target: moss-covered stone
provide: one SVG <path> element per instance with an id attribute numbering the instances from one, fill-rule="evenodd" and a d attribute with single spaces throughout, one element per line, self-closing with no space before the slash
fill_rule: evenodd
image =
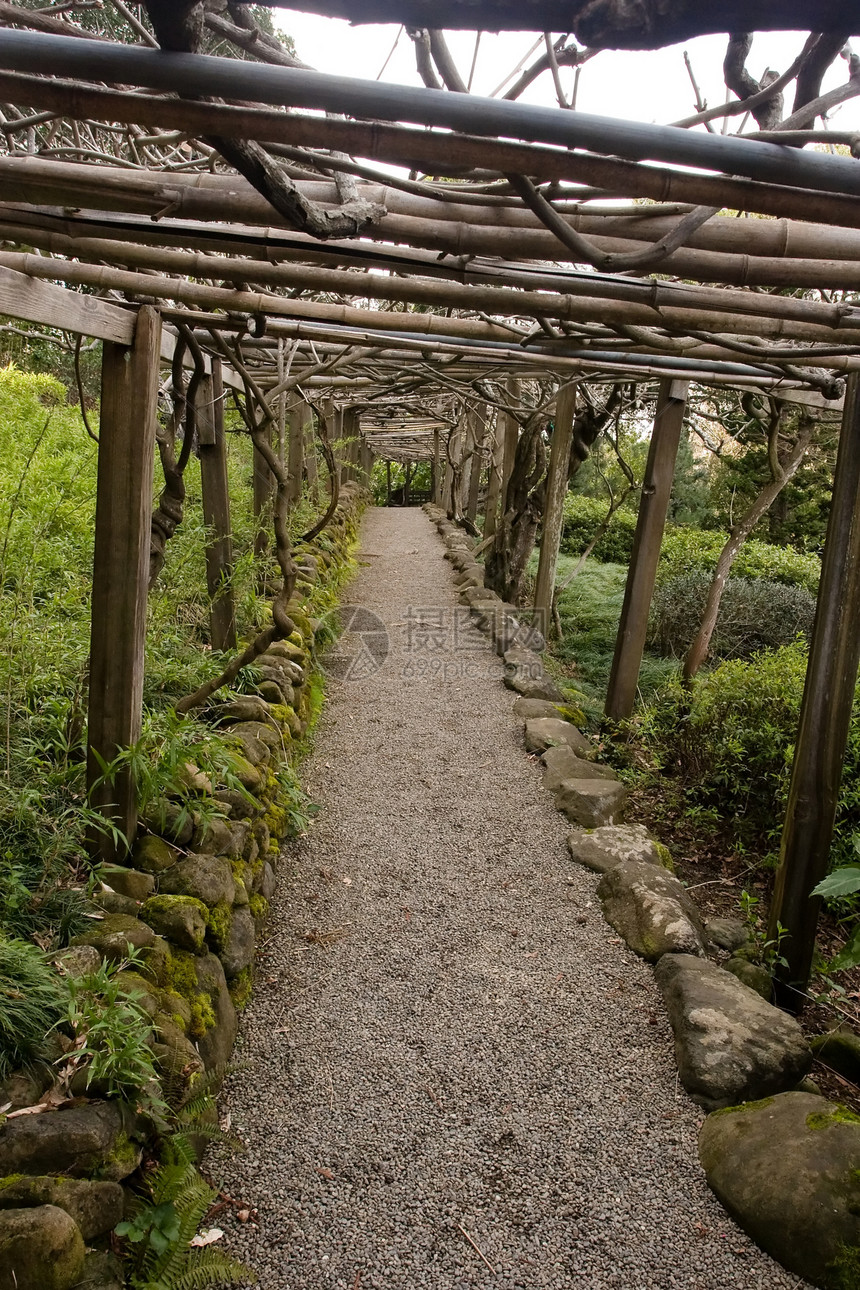
<path id="1" fill-rule="evenodd" d="M 153 945 L 156 935 L 149 926 L 137 918 L 122 914 L 108 914 L 85 932 L 71 941 L 71 946 L 88 945 L 97 950 L 101 957 L 110 961 L 122 960 L 127 956 L 129 945 L 136 950 L 143 950 Z"/>
<path id="2" fill-rule="evenodd" d="M 232 905 L 223 900 L 207 911 L 206 938 L 211 946 L 219 956 L 223 953 L 229 941 L 233 918 Z"/>
<path id="3" fill-rule="evenodd" d="M 85 1241 L 89 1241 L 111 1230 L 122 1219 L 124 1200 L 123 1188 L 116 1182 L 96 1181 L 49 1176 L 14 1175 L 0 1180 L 0 1210 L 53 1205 L 65 1211 L 76 1223 Z"/>
<path id="4" fill-rule="evenodd" d="M 239 973 L 229 985 L 229 993 L 234 1006 L 238 1011 L 242 1011 L 247 1005 L 251 997 L 253 980 L 251 969 L 247 968 Z"/>
<path id="5" fill-rule="evenodd" d="M 159 886 L 162 893 L 193 897 L 210 907 L 223 903 L 232 904 L 235 896 L 234 884 L 229 860 L 223 856 L 205 855 L 191 855 L 180 861 L 161 875 Z"/>
<path id="6" fill-rule="evenodd" d="M 208 909 L 201 901 L 189 896 L 162 894 L 150 898 L 142 908 L 141 917 L 158 933 L 182 949 L 198 952 L 203 948 L 207 925 Z"/>
<path id="7" fill-rule="evenodd" d="M 0 1271 L 4 1272 L 4 1284 L 17 1290 L 69 1290 L 78 1284 L 84 1267 L 85 1248 L 82 1236 L 73 1219 L 63 1210 L 53 1205 L 42 1205 L 36 1207 L 11 1209 L 0 1212 Z"/>
<path id="8" fill-rule="evenodd" d="M 132 858 L 135 868 L 142 871 L 146 874 L 155 875 L 171 867 L 176 861 L 180 853 L 177 849 L 162 838 L 152 834 L 146 834 L 136 840 L 132 853 Z"/>
<path id="9" fill-rule="evenodd" d="M 709 1183 L 723 1204 L 757 1243 L 793 1273 L 826 1290 L 857 1290 L 858 1283 L 850 1279 L 856 1269 L 856 1252 L 860 1246 L 860 1118 L 815 1095 L 791 1091 L 765 1100 L 760 1105 L 732 1108 L 707 1117 L 700 1135 L 700 1155 Z"/>
<path id="10" fill-rule="evenodd" d="M 123 866 L 107 864 L 102 866 L 99 872 L 100 876 L 105 883 L 115 891 L 136 901 L 142 902 L 155 892 L 155 880 L 152 874 Z"/>

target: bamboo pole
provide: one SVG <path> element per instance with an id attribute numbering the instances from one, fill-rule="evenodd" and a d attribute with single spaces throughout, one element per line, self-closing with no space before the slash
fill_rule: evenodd
<path id="1" fill-rule="evenodd" d="M 658 161 L 739 175 L 779 185 L 797 185 L 824 192 L 860 195 L 860 174 L 853 158 L 806 152 L 744 139 L 536 106 L 531 104 L 329 75 L 301 68 L 291 68 L 24 31 L 5 29 L 0 54 L 1 66 L 12 71 L 107 81 L 181 94 L 223 96 L 226 86 L 234 98 L 294 108 L 298 107 L 378 120 L 436 126 L 494 138 L 504 137 L 587 150 L 637 161 Z"/>
<path id="2" fill-rule="evenodd" d="M 788 965 L 777 965 L 777 996 L 783 1006 L 799 1012 L 810 975 L 821 900 L 810 893 L 829 869 L 834 824 L 860 659 L 860 381 L 856 374 L 850 378 L 834 479 L 833 493 L 807 671 L 768 935 L 777 941 L 781 925 L 787 932 L 779 948 Z"/>
<path id="3" fill-rule="evenodd" d="M 130 346 L 105 341 L 103 351 L 90 648 L 87 780 L 89 800 L 132 843 L 137 827 L 136 785 L 130 771 L 119 772 L 112 784 L 99 783 L 103 766 L 139 739 L 141 726 L 146 618 L 161 327 L 158 311 L 144 306 L 138 315 L 134 339 Z M 113 861 L 125 851 L 106 831 L 93 838 L 101 861 Z"/>
<path id="4" fill-rule="evenodd" d="M 653 429 L 642 487 L 638 517 L 605 706 L 606 718 L 615 723 L 628 719 L 633 711 L 647 632 L 648 620 L 686 406 L 687 386 L 685 382 L 663 380 L 660 385 Z"/>
<path id="5" fill-rule="evenodd" d="M 372 155 L 379 160 L 454 178 L 475 167 L 502 174 L 527 174 L 541 181 L 566 181 L 594 185 L 608 192 L 660 201 L 692 203 L 855 227 L 860 223 L 860 212 L 851 197 L 819 193 L 804 187 L 764 184 L 637 164 L 616 158 L 518 143 L 372 123 L 176 99 L 163 99 L 54 80 L 0 72 L 0 98 L 23 106 L 44 107 L 81 120 L 94 118 L 181 130 L 193 137 L 215 132 L 222 136 L 340 150 L 353 155 Z M 96 209 L 115 208 L 93 199 Z M 177 191 L 161 208 L 176 201 Z M 37 203 L 48 199 L 22 196 Z"/>
<path id="6" fill-rule="evenodd" d="M 156 248 L 129 244 L 117 238 L 81 236 L 76 220 L 59 221 L 39 213 L 23 214 L 1 207 L 0 236 L 64 255 L 110 261 L 196 277 L 230 278 L 244 275 L 276 287 L 342 292 L 354 295 L 567 320 L 600 321 L 752 334 L 765 338 L 841 340 L 850 344 L 860 328 L 860 320 L 851 306 L 662 282 L 645 283 L 625 277 L 601 278 L 593 274 L 527 271 L 506 266 L 471 264 L 463 268 L 442 270 L 437 261 L 421 252 L 381 259 L 378 266 L 412 274 L 408 279 L 358 275 L 341 270 L 250 259 L 231 263 L 216 255 L 169 250 L 159 242 Z M 267 245 L 270 258 L 276 251 L 271 239 L 250 239 L 238 230 L 227 240 L 215 239 L 215 249 L 250 255 Z M 134 226 L 125 235 L 150 242 L 160 239 L 193 241 L 205 235 L 198 227 L 167 233 Z M 320 259 L 320 247 L 296 236 L 279 253 L 287 259 L 310 255 Z M 438 276 L 442 272 L 475 278 L 474 284 L 440 283 L 419 274 Z M 350 259 L 347 243 L 328 246 L 325 254 Z M 56 231 L 58 224 L 72 228 L 71 236 Z M 5 165 L 0 157 L 0 179 Z"/>
<path id="7" fill-rule="evenodd" d="M 721 231 L 716 249 L 684 247 L 661 260 L 659 270 L 687 279 L 744 286 L 815 287 L 856 290 L 860 284 L 860 235 L 849 229 L 836 230 L 841 236 L 835 239 L 824 226 L 811 226 L 816 236 L 783 235 L 774 246 L 750 233 L 748 247 L 743 236 L 748 226 L 768 221 L 734 221 L 732 229 Z M 65 255 L 101 260 L 109 259 L 133 266 L 202 278 L 249 280 L 281 287 L 347 291 L 371 297 L 376 279 L 363 283 L 345 271 L 274 264 L 267 260 L 226 262 L 221 257 L 109 239 L 70 237 L 52 230 L 21 232 L 21 220 L 3 223 L 2 234 Z M 393 239 L 416 248 L 455 255 L 486 256 L 498 259 L 573 260 L 573 253 L 565 249 L 552 232 L 538 227 L 505 227 L 500 224 L 458 223 L 447 220 L 397 216 L 363 230 L 363 237 L 382 242 Z M 647 250 L 651 240 L 598 233 L 590 238 L 599 251 L 623 254 Z M 219 217 L 240 219 L 242 203 L 227 189 Z M 389 299 L 410 299 L 411 284 L 379 281 Z M 566 314 L 556 315 L 562 300 L 546 301 L 548 316 L 571 316 L 569 300 Z M 531 297 L 520 309 L 540 317 L 540 302 Z M 852 320 L 853 314 L 843 307 L 842 318 Z M 430 286 L 431 293 L 439 298 L 442 288 Z M 591 293 L 600 289 L 592 274 Z M 785 221 L 778 221 L 788 230 L 795 227 Z M 479 289 L 460 286 L 461 293 Z M 773 254 L 782 242 L 785 252 Z M 567 221 L 572 227 L 583 220 Z"/>
<path id="8" fill-rule="evenodd" d="M 574 414 L 576 405 L 576 388 L 569 384 L 561 390 L 556 402 L 547 478 L 540 550 L 534 602 L 536 623 L 543 634 L 548 637 L 560 543 L 563 525 L 563 508 L 568 486 Z"/>

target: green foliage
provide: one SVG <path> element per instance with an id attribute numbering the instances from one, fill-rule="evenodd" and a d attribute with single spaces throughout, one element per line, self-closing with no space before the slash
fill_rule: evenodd
<path id="1" fill-rule="evenodd" d="M 764 579 L 733 578 L 726 584 L 721 601 L 718 621 L 710 643 L 711 655 L 725 658 L 749 657 L 758 650 L 790 644 L 800 634 L 809 637 L 817 603 L 814 596 L 803 588 Z M 684 656 L 698 631 L 711 583 L 711 575 L 702 569 L 665 579 L 655 590 L 649 627 L 649 642 L 664 655 Z"/>
<path id="2" fill-rule="evenodd" d="M 615 644 L 627 571 L 623 565 L 588 560 L 579 575 L 559 597 L 559 612 L 562 628 L 562 638 L 550 646 L 552 655 L 573 670 L 578 693 L 575 701 L 590 721 L 598 722 L 601 717 Z M 647 696 L 677 672 L 676 663 L 646 655 L 640 677 L 640 690 Z M 559 560 L 558 581 L 562 584 L 576 561 L 563 555 Z"/>
<path id="3" fill-rule="evenodd" d="M 609 506 L 605 500 L 568 493 L 565 498 L 561 545 L 561 551 L 571 555 L 579 555 L 588 547 L 596 531 L 603 522 Z M 630 559 L 636 523 L 636 512 L 622 508 L 614 514 L 606 532 L 595 546 L 592 556 L 597 561 L 627 565 Z"/>
<path id="4" fill-rule="evenodd" d="M 148 1180 L 148 1196 L 139 1199 L 133 1215 L 119 1224 L 115 1230 L 127 1243 L 131 1290 L 196 1290 L 208 1287 L 228 1287 L 240 1282 L 257 1281 L 249 1269 L 212 1247 L 194 1248 L 191 1243 L 217 1194 L 182 1152 L 173 1151 L 168 1138 L 164 1158 Z"/>
<path id="5" fill-rule="evenodd" d="M 807 645 L 799 639 L 788 646 L 755 654 L 751 659 L 726 661 L 698 679 L 690 694 L 676 681 L 657 694 L 642 713 L 642 734 L 661 767 L 678 776 L 691 809 L 711 808 L 742 836 L 764 844 L 778 837 L 784 812 L 807 665 Z M 833 856 L 836 865 L 854 857 L 853 837 L 860 829 L 860 707 L 856 695 L 838 807 Z"/>
<path id="6" fill-rule="evenodd" d="M 788 963 L 781 951 L 781 945 L 787 934 L 787 929 L 778 922 L 776 938 L 768 938 L 760 913 L 760 898 L 743 889 L 739 898 L 739 902 L 749 934 L 752 951 L 752 960 L 762 966 L 773 978 L 778 967 L 788 967 Z"/>
<path id="7" fill-rule="evenodd" d="M 66 1063 L 66 1077 L 83 1068 L 87 1073 L 87 1086 L 97 1083 L 102 1093 L 132 1102 L 162 1124 L 167 1114 L 167 1107 L 160 1090 L 151 1047 L 151 1024 L 148 1016 L 138 1001 L 138 992 L 128 990 L 116 979 L 118 973 L 137 965 L 137 956 L 129 945 L 129 958 L 119 963 L 102 963 L 95 972 L 68 981 L 69 998 L 66 1019 L 74 1037 L 71 1049 L 61 1061 Z"/>
<path id="8" fill-rule="evenodd" d="M 67 1006 L 68 997 L 65 984 L 39 948 L 32 944 L 0 933 L 0 1078 L 4 1078 L 17 1067 L 30 1065 L 41 1055 L 46 1035 L 61 1018 Z"/>
<path id="9" fill-rule="evenodd" d="M 731 578 L 763 579 L 804 588 L 812 594 L 816 594 L 820 573 L 820 560 L 815 555 L 805 555 L 793 550 L 750 538 L 743 544 L 732 566 Z M 720 553 L 728 538 L 728 533 L 690 528 L 667 527 L 662 546 L 658 577 L 661 583 L 680 575 L 702 570 L 713 573 Z"/>

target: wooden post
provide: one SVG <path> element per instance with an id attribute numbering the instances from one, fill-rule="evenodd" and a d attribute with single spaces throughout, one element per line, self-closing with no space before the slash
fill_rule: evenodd
<path id="1" fill-rule="evenodd" d="M 486 422 L 487 410 L 486 405 L 480 404 L 471 413 L 472 433 L 472 454 L 466 515 L 471 522 L 475 524 L 477 517 L 483 458 L 482 450 L 486 435 Z"/>
<path id="2" fill-rule="evenodd" d="M 305 454 L 305 428 L 306 406 L 303 400 L 299 400 L 290 408 L 287 456 L 288 491 L 288 505 L 291 509 L 301 500 L 303 470 Z"/>
<path id="3" fill-rule="evenodd" d="M 489 434 L 489 463 L 488 484 L 483 535 L 486 540 L 495 535 L 498 525 L 501 488 L 504 443 L 501 433 L 500 415 L 497 413 L 491 426 Z"/>
<path id="4" fill-rule="evenodd" d="M 157 402 L 161 329 L 161 315 L 151 306 L 141 306 L 131 346 L 105 341 L 102 360 L 101 403 L 91 618 L 87 782 L 90 801 L 132 842 L 138 825 L 135 783 L 129 773 L 119 775 L 113 785 L 94 786 L 102 771 L 99 759 L 109 762 L 140 737 L 141 721 Z M 101 860 L 114 860 L 122 851 L 107 832 L 93 838 Z"/>
<path id="5" fill-rule="evenodd" d="M 568 488 L 570 457 L 576 399 L 576 387 L 569 385 L 562 389 L 557 399 L 550 453 L 539 560 L 535 594 L 535 620 L 539 629 L 548 637 L 562 527 L 564 499 Z"/>
<path id="6" fill-rule="evenodd" d="M 605 707 L 606 716 L 610 721 L 618 722 L 629 718 L 633 713 L 657 569 L 686 405 L 688 382 L 663 379 L 660 383 L 654 423 L 642 488 L 637 522 Z"/>
<path id="7" fill-rule="evenodd" d="M 443 475 L 441 465 L 441 438 L 439 428 L 434 430 L 433 443 L 433 455 L 431 476 L 432 480 L 432 500 L 435 505 L 440 506 L 442 501 L 442 487 Z"/>
<path id="8" fill-rule="evenodd" d="M 233 593 L 231 582 L 233 566 L 226 442 L 224 427 L 221 359 L 212 357 L 212 377 L 206 376 L 200 381 L 196 406 L 203 514 L 209 534 L 205 550 L 207 583 L 211 603 L 210 616 L 211 647 L 216 650 L 234 650 L 237 644 Z"/>
<path id="9" fill-rule="evenodd" d="M 512 413 L 506 412 L 504 416 L 504 427 L 501 490 L 501 502 L 503 513 L 507 508 L 507 495 L 508 487 L 513 468 L 519 436 L 519 423 Z M 513 401 L 518 402 L 520 395 L 520 386 L 517 378 L 512 378 L 507 382 L 506 389 L 508 397 Z"/>
<path id="10" fill-rule="evenodd" d="M 404 500 L 404 506 L 411 506 L 411 498 L 410 494 L 411 484 L 412 462 L 407 460 L 405 467 Z"/>
<path id="11" fill-rule="evenodd" d="M 391 507 L 391 460 L 386 461 L 386 506 Z"/>
<path id="12" fill-rule="evenodd" d="M 318 505 L 320 500 L 319 483 L 319 476 L 314 421 L 314 413 L 310 407 L 306 405 L 305 426 L 305 475 L 307 479 L 310 499 L 314 505 Z"/>
<path id="13" fill-rule="evenodd" d="M 819 589 L 775 889 L 771 911 L 769 937 L 776 938 L 779 923 L 788 931 L 779 949 L 789 966 L 777 968 L 777 996 L 783 1005 L 799 1011 L 810 975 L 820 903 L 810 892 L 828 872 L 833 829 L 860 659 L 860 404 L 860 375 L 853 373 L 849 377 Z"/>

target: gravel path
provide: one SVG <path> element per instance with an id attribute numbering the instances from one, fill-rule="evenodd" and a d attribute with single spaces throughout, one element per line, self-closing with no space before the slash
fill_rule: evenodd
<path id="1" fill-rule="evenodd" d="M 677 1087 L 670 1032 L 650 974 L 605 925 L 594 895 L 597 878 L 569 863 L 564 826 L 527 755 L 496 656 L 463 619 L 436 531 L 420 510 L 369 510 L 364 522 L 360 572 L 349 597 L 386 622 L 392 648 L 377 671 L 357 657 L 352 678 L 333 684 L 306 774 L 309 790 L 321 808 L 306 838 L 290 848 L 229 1086 L 223 1104 L 248 1150 L 226 1163 L 225 1186 L 259 1212 L 255 1221 L 229 1228 L 230 1247 L 257 1268 L 264 1290 L 524 1288 L 775 1290 L 801 1286 L 741 1234 L 710 1194 L 696 1160 L 700 1113 Z"/>

